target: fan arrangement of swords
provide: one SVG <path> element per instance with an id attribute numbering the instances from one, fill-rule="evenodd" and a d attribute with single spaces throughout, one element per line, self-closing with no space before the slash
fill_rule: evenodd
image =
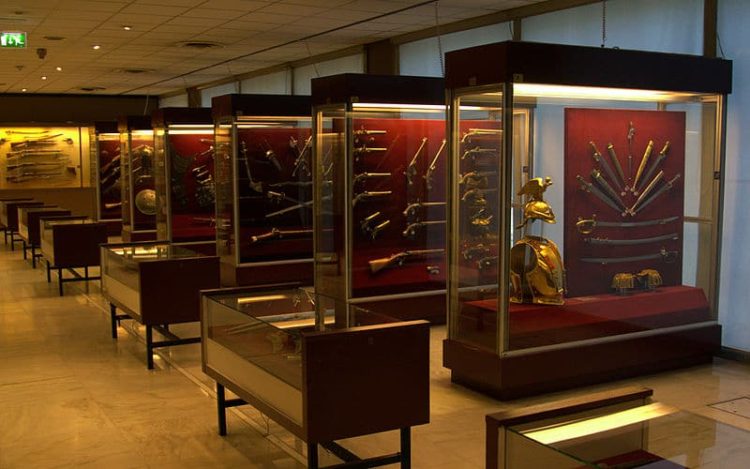
<path id="1" fill-rule="evenodd" d="M 672 188 L 681 176 L 679 172 L 669 180 L 665 175 L 662 164 L 669 154 L 670 142 L 666 141 L 657 156 L 652 156 L 654 149 L 654 140 L 649 140 L 643 155 L 633 175 L 633 167 L 632 144 L 635 133 L 635 128 L 630 121 L 627 135 L 628 145 L 627 167 L 628 171 L 627 177 L 611 142 L 606 147 L 608 158 L 605 158 L 599 150 L 595 142 L 589 141 L 591 155 L 598 167 L 593 169 L 590 174 L 590 181 L 580 175 L 575 175 L 582 190 L 592 195 L 624 217 L 634 217 L 653 202 Z M 630 207 L 625 203 L 626 197 L 629 199 L 636 198 Z M 633 197 L 627 197 L 630 191 Z"/>

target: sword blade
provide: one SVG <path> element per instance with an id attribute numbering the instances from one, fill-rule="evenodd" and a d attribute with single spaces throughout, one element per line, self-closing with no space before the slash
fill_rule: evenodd
<path id="1" fill-rule="evenodd" d="M 602 177 L 600 172 L 596 170 L 592 170 L 591 177 L 611 196 L 613 201 L 624 210 L 628 209 L 627 208 L 620 198 L 620 195 L 610 186 L 606 180 Z"/>
<path id="2" fill-rule="evenodd" d="M 642 210 L 646 207 L 662 194 L 667 191 L 671 189 L 676 181 L 682 176 L 678 173 L 672 180 L 668 181 L 665 185 L 661 187 L 642 203 L 637 209 L 632 212 L 632 215 L 635 216 L 638 212 Z"/>
<path id="3" fill-rule="evenodd" d="M 621 165 L 615 151 L 613 144 L 609 143 L 607 147 L 608 154 L 614 165 L 620 180 L 622 186 L 626 186 L 626 181 L 624 173 Z"/>
<path id="4" fill-rule="evenodd" d="M 576 177 L 580 184 L 581 189 L 586 192 L 591 193 L 599 199 L 608 206 L 624 216 L 624 212 L 603 192 L 594 185 L 585 180 L 582 176 L 578 175 Z"/>
<path id="5" fill-rule="evenodd" d="M 594 245 L 638 245 L 647 244 L 670 240 L 678 240 L 679 238 L 678 233 L 674 232 L 669 234 L 647 238 L 629 239 L 617 239 L 595 238 L 585 238 L 584 242 Z"/>
<path id="6" fill-rule="evenodd" d="M 632 215 L 634 215 L 636 207 L 651 193 L 656 186 L 657 183 L 663 179 L 664 173 L 661 169 L 654 178 L 649 183 L 645 189 L 641 193 L 636 201 L 633 205 L 628 211 Z"/>
<path id="7" fill-rule="evenodd" d="M 634 188 L 638 187 L 638 183 L 648 162 L 651 153 L 653 148 L 653 140 L 649 140 L 648 144 L 637 170 L 636 175 L 633 181 L 632 188 L 634 190 Z"/>
<path id="8" fill-rule="evenodd" d="M 661 259 L 667 262 L 675 260 L 678 255 L 678 251 L 667 251 L 663 249 L 658 253 L 646 255 L 625 257 L 601 258 L 580 258 L 582 262 L 599 264 L 604 265 L 619 263 L 624 263 L 635 262 L 644 260 Z"/>

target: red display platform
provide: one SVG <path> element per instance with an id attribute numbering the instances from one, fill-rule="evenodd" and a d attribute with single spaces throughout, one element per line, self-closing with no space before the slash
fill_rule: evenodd
<path id="1" fill-rule="evenodd" d="M 701 289 L 687 286 L 661 287 L 654 292 L 643 292 L 625 296 L 606 294 L 572 298 L 567 297 L 563 306 L 551 306 L 527 304 L 511 304 L 509 319 L 509 348 L 516 349 L 542 346 L 648 330 L 711 321 L 707 299 Z M 462 315 L 461 326 L 473 328 L 476 333 L 485 334 L 489 341 L 495 333 L 496 309 L 497 301 L 493 299 L 466 302 Z"/>

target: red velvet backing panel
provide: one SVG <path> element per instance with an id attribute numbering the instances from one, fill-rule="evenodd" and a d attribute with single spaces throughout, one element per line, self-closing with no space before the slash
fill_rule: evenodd
<path id="1" fill-rule="evenodd" d="M 208 151 L 212 144 L 200 141 L 207 139 L 213 141 L 213 135 L 197 134 L 169 134 L 171 177 L 172 181 L 168 181 L 168 186 L 171 193 L 171 209 L 172 237 L 173 241 L 190 241 L 215 239 L 215 227 L 204 220 L 215 217 L 215 204 L 208 204 L 201 207 L 198 201 L 197 192 L 200 186 L 192 169 L 208 170 L 212 178 L 214 174 L 213 151 Z M 184 191 L 177 191 L 176 182 L 182 185 Z M 181 167 L 187 167 L 181 175 Z"/>
<path id="2" fill-rule="evenodd" d="M 588 109 L 567 108 L 565 112 L 565 222 L 564 258 L 567 275 L 567 297 L 573 297 L 610 292 L 613 275 L 625 272 L 634 273 L 647 268 L 659 270 L 665 285 L 679 285 L 682 281 L 683 212 L 685 167 L 685 112 L 625 110 Z M 653 178 L 661 168 L 664 172 L 664 181 L 670 180 L 678 174 L 682 175 L 672 189 L 664 193 L 635 216 L 623 216 L 590 194 L 580 189 L 576 176 L 580 175 L 590 182 L 592 169 L 597 168 L 589 142 L 594 141 L 602 157 L 617 172 L 607 152 L 607 144 L 612 142 L 627 180 L 628 174 L 628 135 L 629 122 L 633 123 L 636 130 L 632 146 L 632 173 L 634 177 L 650 139 L 654 144 L 646 170 L 657 158 L 666 141 L 671 142 L 666 158 L 655 172 Z M 578 233 L 576 226 L 579 217 L 590 219 L 594 214 L 599 221 L 635 222 L 676 216 L 680 217 L 677 221 L 662 225 L 632 228 L 611 228 L 597 227 L 589 236 Z M 666 263 L 660 259 L 604 265 L 580 262 L 581 258 L 613 258 L 657 254 L 662 248 L 679 253 L 676 262 Z M 678 240 L 628 246 L 595 245 L 584 242 L 584 238 L 599 237 L 614 239 L 633 239 L 654 237 L 675 232 L 679 235 Z M 629 192 L 622 199 L 629 208 L 638 197 Z M 665 184 L 660 182 L 656 189 Z M 605 179 L 609 179 L 602 169 Z"/>
<path id="3" fill-rule="evenodd" d="M 353 189 L 354 196 L 364 191 L 392 191 L 392 195 L 360 201 L 353 209 L 352 232 L 352 289 L 354 297 L 362 297 L 445 288 L 445 253 L 410 258 L 403 265 L 372 273 L 369 261 L 410 250 L 445 249 L 446 224 L 429 225 L 418 228 L 413 239 L 402 235 L 409 224 L 421 221 L 446 221 L 446 206 L 426 207 L 417 210 L 413 216 L 407 218 L 403 212 L 409 204 L 419 202 L 446 202 L 446 169 L 449 156 L 447 144 L 438 158 L 432 180 L 432 188 L 428 190 L 424 176 L 432 160 L 437 153 L 445 136 L 445 120 L 425 119 L 354 119 L 352 123 L 354 130 L 386 130 L 385 134 L 366 136 L 355 136 L 354 146 L 383 147 L 388 151 L 354 154 L 353 177 L 362 173 L 391 173 L 390 177 L 371 178 L 358 183 Z M 378 211 L 382 213 L 371 226 L 390 219 L 390 224 L 374 239 L 360 228 L 361 220 Z M 417 171 L 412 186 L 408 186 L 405 171 L 426 136 L 428 140 L 416 160 Z M 430 273 L 427 266 L 435 266 L 434 273 Z"/>
<path id="4" fill-rule="evenodd" d="M 120 206 L 108 209 L 104 206 L 107 204 L 112 204 L 121 202 L 121 191 L 114 187 L 114 183 L 110 182 L 107 187 L 100 187 L 100 211 L 102 219 L 121 219 L 122 215 Z M 101 140 L 98 142 L 99 154 L 99 169 L 100 171 L 116 157 L 120 155 L 120 144 L 119 140 Z M 115 163 L 108 170 L 106 174 L 99 174 L 99 180 L 111 174 L 115 169 L 120 167 L 119 163 Z M 111 190 L 107 191 L 108 187 Z"/>
<path id="5" fill-rule="evenodd" d="M 551 306 L 528 304 L 511 304 L 509 319 L 510 345 L 513 349 L 588 339 L 630 332 L 689 324 L 711 320 L 708 303 L 702 289 L 685 286 L 662 287 L 653 292 L 644 292 L 626 296 L 607 294 L 566 299 L 566 303 L 561 306 Z M 467 302 L 462 316 L 474 324 L 473 330 L 477 335 L 494 334 L 497 299 Z"/>

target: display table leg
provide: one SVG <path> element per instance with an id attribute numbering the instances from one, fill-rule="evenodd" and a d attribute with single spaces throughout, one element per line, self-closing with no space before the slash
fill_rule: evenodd
<path id="1" fill-rule="evenodd" d="M 63 269 L 59 267 L 58 272 L 58 276 L 59 292 L 59 296 L 63 296 L 64 295 L 63 284 Z"/>
<path id="2" fill-rule="evenodd" d="M 400 429 L 401 457 L 401 469 L 411 469 L 411 442 L 410 427 Z"/>
<path id="3" fill-rule="evenodd" d="M 152 371 L 154 367 L 153 354 L 153 331 L 151 326 L 147 324 L 146 329 L 146 339 L 147 361 L 147 369 Z"/>
<path id="4" fill-rule="evenodd" d="M 117 320 L 116 306 L 110 302 L 111 329 L 111 335 L 113 339 L 117 339 L 118 336 L 117 332 L 118 318 Z"/>
<path id="5" fill-rule="evenodd" d="M 318 456 L 318 445 L 315 443 L 307 443 L 307 465 L 308 469 L 318 469 L 319 465 Z"/>
<path id="6" fill-rule="evenodd" d="M 51 269 L 49 261 L 47 259 L 46 264 L 47 282 L 50 283 L 51 283 Z"/>
<path id="7" fill-rule="evenodd" d="M 217 407 L 218 427 L 218 432 L 220 436 L 227 436 L 226 413 L 226 402 L 225 389 L 223 385 L 216 382 Z"/>
<path id="8" fill-rule="evenodd" d="M 35 245 L 32 244 L 31 247 L 32 266 L 32 268 L 36 268 L 36 257 Z"/>
<path id="9" fill-rule="evenodd" d="M 12 231 L 11 230 L 9 238 L 10 236 L 11 251 L 15 251 L 15 245 L 14 232 Z"/>
<path id="10" fill-rule="evenodd" d="M 26 260 L 27 260 L 27 245 L 25 240 L 22 240 L 23 259 Z"/>

